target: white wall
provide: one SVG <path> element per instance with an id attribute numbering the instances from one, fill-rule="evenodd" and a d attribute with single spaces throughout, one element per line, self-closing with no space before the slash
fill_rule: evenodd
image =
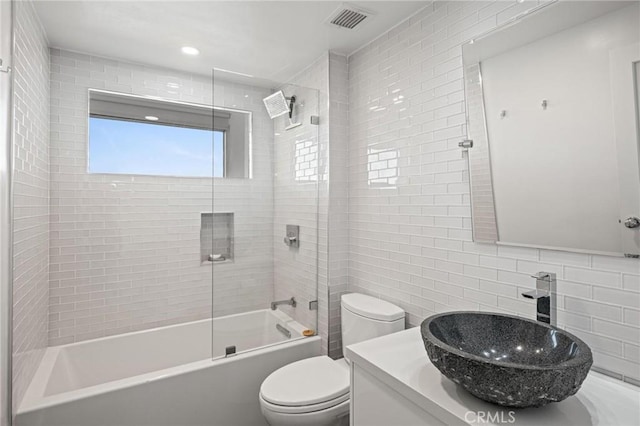
<path id="1" fill-rule="evenodd" d="M 51 216 L 49 345 L 56 345 L 209 317 L 229 314 L 267 307 L 273 296 L 272 230 L 273 226 L 273 126 L 261 102 L 269 90 L 219 81 L 213 86 L 210 78 L 60 50 L 51 49 Z M 211 179 L 87 174 L 87 88 L 93 88 L 207 104 L 227 107 L 253 111 L 254 180 L 233 179 L 215 180 L 213 188 Z M 212 211 L 235 213 L 235 263 L 200 265 L 200 214 Z"/>
<path id="2" fill-rule="evenodd" d="M 466 134 L 461 53 L 461 43 L 486 31 L 537 4 L 530 2 L 436 2 L 349 57 L 349 248 L 349 290 L 372 294 L 399 304 L 408 312 L 409 325 L 415 326 L 432 313 L 462 309 L 498 311 L 534 317 L 535 305 L 519 296 L 536 285 L 530 273 L 546 270 L 558 273 L 558 292 L 559 324 L 584 339 L 594 351 L 595 365 L 631 379 L 640 380 L 640 262 L 636 260 L 533 249 L 501 247 L 472 243 L 467 165 L 457 144 Z M 373 182 L 372 166 L 380 167 L 380 152 L 390 159 L 397 157 L 397 164 L 386 163 L 384 169 L 385 183 Z"/>
<path id="3" fill-rule="evenodd" d="M 615 253 L 623 252 L 622 239 L 624 230 L 619 222 L 620 217 L 621 184 L 619 180 L 616 142 L 611 83 L 612 82 L 610 52 L 640 40 L 637 3 L 520 47 L 483 60 L 481 64 L 496 210 L 499 238 L 502 242 L 541 246 L 579 249 Z M 540 102 L 547 99 L 548 107 L 543 109 Z M 507 114 L 500 118 L 503 109 Z"/>
<path id="4" fill-rule="evenodd" d="M 14 213 L 13 348 L 13 401 L 14 411 L 19 404 L 47 346 L 48 281 L 49 217 L 49 65 L 48 41 L 31 2 L 14 2 L 15 13 L 14 30 L 15 43 L 14 52 L 14 121 L 13 125 L 14 161 Z"/>

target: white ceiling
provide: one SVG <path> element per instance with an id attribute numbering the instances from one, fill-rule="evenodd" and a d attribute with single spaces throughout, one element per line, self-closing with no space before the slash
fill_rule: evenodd
<path id="1" fill-rule="evenodd" d="M 302 70 L 327 50 L 350 54 L 428 4 L 424 1 L 356 1 L 348 3 L 375 13 L 355 30 L 334 28 L 325 23 L 326 18 L 343 3 L 335 1 L 189 1 L 185 0 L 163 1 L 68 1 L 42 0 L 36 2 L 36 8 L 47 33 L 51 46 L 82 52 L 209 75 L 214 67 L 252 75 L 263 80 L 263 85 L 272 82 L 283 82 Z M 197 47 L 201 53 L 198 57 L 187 57 L 179 51 L 184 45 Z"/>

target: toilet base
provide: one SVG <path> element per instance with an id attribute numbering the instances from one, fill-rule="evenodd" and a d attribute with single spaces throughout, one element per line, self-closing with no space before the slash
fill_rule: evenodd
<path id="1" fill-rule="evenodd" d="M 270 426 L 349 426 L 349 399 L 333 407 L 323 410 L 306 413 L 290 414 L 276 412 L 267 409 L 261 404 L 261 411 Z"/>

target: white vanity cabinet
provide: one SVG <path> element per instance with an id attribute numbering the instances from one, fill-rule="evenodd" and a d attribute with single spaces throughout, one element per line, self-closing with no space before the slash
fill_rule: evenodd
<path id="1" fill-rule="evenodd" d="M 423 345 L 418 327 L 346 347 L 346 355 L 351 361 L 351 426 L 494 425 L 539 426 L 591 426 L 596 425 L 635 426 L 640 424 L 640 388 L 594 372 L 590 373 L 578 393 L 561 402 L 549 404 L 543 407 L 513 410 L 488 403 L 476 398 L 443 376 L 430 362 Z"/>
<path id="2" fill-rule="evenodd" d="M 352 386 L 351 391 L 351 426 L 391 426 L 440 425 L 446 424 L 430 414 L 425 408 L 414 402 L 356 364 L 352 364 L 351 379 Z"/>

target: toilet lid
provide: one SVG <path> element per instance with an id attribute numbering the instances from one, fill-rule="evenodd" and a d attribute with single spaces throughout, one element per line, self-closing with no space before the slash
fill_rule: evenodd
<path id="1" fill-rule="evenodd" d="M 288 406 L 302 406 L 322 403 L 349 394 L 349 371 L 345 363 L 333 360 L 326 356 L 319 356 L 298 361 L 285 366 L 277 370 L 267 377 L 262 384 L 260 392 L 263 399 L 273 404 Z"/>
<path id="2" fill-rule="evenodd" d="M 342 294 L 341 301 L 342 307 L 354 313 L 367 318 L 377 320 L 390 322 L 405 318 L 405 311 L 401 308 L 389 302 L 366 295 L 357 293 Z"/>

